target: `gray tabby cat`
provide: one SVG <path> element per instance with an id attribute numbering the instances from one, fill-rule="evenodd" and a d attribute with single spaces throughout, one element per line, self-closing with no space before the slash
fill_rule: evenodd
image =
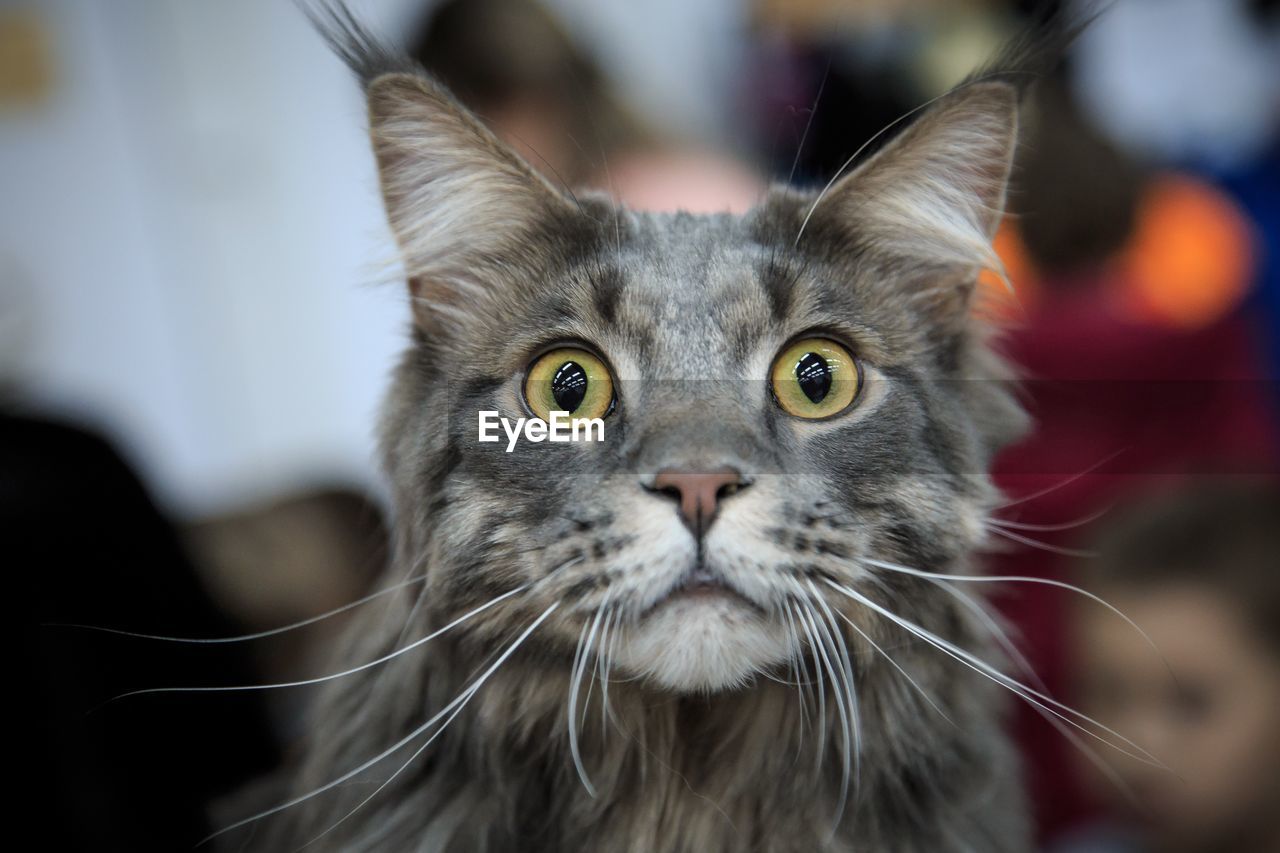
<path id="1" fill-rule="evenodd" d="M 414 308 L 414 335 L 388 395 L 381 437 L 397 515 L 388 584 L 424 575 L 421 586 L 354 624 L 343 662 L 356 672 L 329 682 L 288 800 L 268 811 L 256 838 L 265 848 L 361 851 L 1025 851 L 1030 844 L 1017 763 L 999 722 L 992 622 L 973 600 L 934 576 L 971 574 L 997 494 L 984 473 L 994 452 L 1023 432 L 1024 420 L 972 305 L 978 272 L 997 263 L 989 244 L 1001 214 L 1015 145 L 1018 92 L 1007 76 L 978 77 L 935 102 L 889 143 L 821 193 L 775 188 L 745 217 L 636 214 L 595 196 L 573 198 L 541 178 L 429 77 L 381 46 L 338 8 L 323 24 L 364 85 L 385 205 L 404 260 Z M 604 419 L 603 442 L 478 443 L 479 410 L 514 418 L 555 410 Z"/>

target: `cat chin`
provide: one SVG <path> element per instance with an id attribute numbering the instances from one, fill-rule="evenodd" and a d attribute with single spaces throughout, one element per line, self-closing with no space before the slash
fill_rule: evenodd
<path id="1" fill-rule="evenodd" d="M 620 668 L 638 674 L 660 688 L 681 693 L 703 693 L 730 690 L 748 685 L 756 675 L 789 659 L 792 653 L 787 633 L 730 598 L 711 599 L 676 599 L 662 605 L 629 630 L 617 653 L 616 661 Z"/>

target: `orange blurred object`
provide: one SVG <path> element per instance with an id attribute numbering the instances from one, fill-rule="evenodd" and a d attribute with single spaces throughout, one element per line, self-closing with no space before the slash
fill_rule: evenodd
<path id="1" fill-rule="evenodd" d="M 1173 175 L 1157 178 L 1146 191 L 1133 237 L 1117 264 L 1127 285 L 1127 306 L 1138 318 L 1179 328 L 1199 328 L 1209 325 L 1235 308 L 1249 288 L 1255 266 L 1250 223 L 1231 201 L 1215 189 L 1192 178 Z"/>
<path id="2" fill-rule="evenodd" d="M 1108 283 L 1114 306 L 1130 320 L 1146 324 L 1188 330 L 1208 327 L 1238 307 L 1252 285 L 1256 261 L 1251 223 L 1229 198 L 1208 184 L 1189 176 L 1172 174 L 1155 177 L 1142 195 L 1134 229 L 1126 245 L 1108 261 L 1097 280 Z M 996 273 L 984 270 L 979 279 L 987 309 L 998 317 L 1012 316 L 1035 305 L 1042 286 L 1040 276 L 1013 220 L 1005 219 L 993 243 L 1003 263 L 1013 294 Z"/>

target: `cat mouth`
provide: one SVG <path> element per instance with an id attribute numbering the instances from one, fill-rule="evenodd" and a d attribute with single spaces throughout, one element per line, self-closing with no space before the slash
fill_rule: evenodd
<path id="1" fill-rule="evenodd" d="M 712 603 L 719 601 L 738 604 L 759 611 L 763 611 L 762 607 L 733 586 L 720 572 L 699 562 L 682 574 L 683 575 L 641 615 L 646 616 L 662 606 L 683 601 Z"/>

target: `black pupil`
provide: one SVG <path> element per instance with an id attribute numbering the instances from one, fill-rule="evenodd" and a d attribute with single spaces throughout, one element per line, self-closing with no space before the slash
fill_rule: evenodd
<path id="1" fill-rule="evenodd" d="M 561 411 L 572 413 L 581 405 L 587 391 L 588 379 L 586 372 L 580 365 L 572 361 L 568 361 L 559 367 L 551 381 L 551 393 Z"/>
<path id="2" fill-rule="evenodd" d="M 801 389 L 811 402 L 816 404 L 821 402 L 829 392 L 832 382 L 832 371 L 827 361 L 821 356 L 816 353 L 810 352 L 801 357 L 796 366 L 795 373 Z"/>

